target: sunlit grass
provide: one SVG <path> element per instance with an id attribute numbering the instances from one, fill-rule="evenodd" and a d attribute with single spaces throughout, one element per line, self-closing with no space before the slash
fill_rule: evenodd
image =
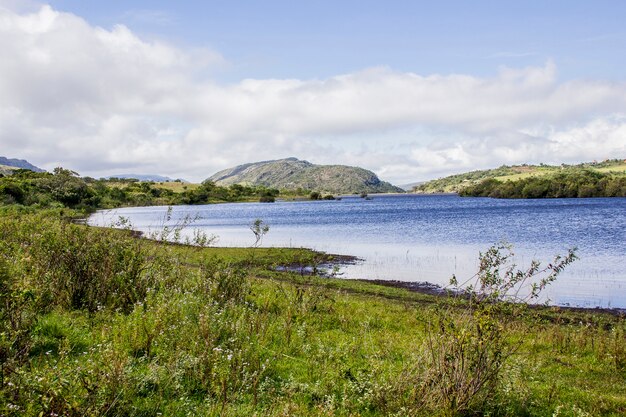
<path id="1" fill-rule="evenodd" d="M 468 304 L 461 299 L 431 296 L 354 280 L 346 280 L 273 270 L 278 265 L 302 265 L 326 261 L 325 255 L 304 249 L 252 248 L 204 248 L 138 239 L 125 230 L 107 230 L 69 224 L 45 214 L 0 216 L 2 299 L 2 383 L 0 387 L 0 415 L 181 415 L 325 416 L 330 415 L 622 415 L 626 409 L 625 319 L 608 313 L 543 307 L 492 317 L 501 328 L 495 336 L 507 346 L 516 347 L 515 353 L 504 365 L 494 386 L 481 392 L 462 412 L 440 400 L 441 384 L 433 376 L 431 343 L 442 343 L 437 325 L 443 317 L 461 328 L 459 336 L 475 327 L 465 327 Z M 131 275 L 136 261 L 142 268 L 135 287 L 116 279 Z M 78 297 L 86 289 L 91 304 L 81 304 Z M 85 278 L 91 281 L 89 289 L 78 286 Z M 80 259 L 64 252 L 69 247 Z"/>
<path id="2" fill-rule="evenodd" d="M 199 188 L 201 184 L 195 183 L 179 182 L 175 182 L 161 182 L 155 183 L 155 186 L 159 188 L 170 190 L 174 192 L 179 193 L 186 191 L 194 190 Z"/>

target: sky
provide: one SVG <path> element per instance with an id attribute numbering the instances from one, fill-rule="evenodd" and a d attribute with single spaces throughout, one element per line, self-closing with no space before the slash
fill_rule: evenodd
<path id="1" fill-rule="evenodd" d="M 0 155 L 25 159 L 48 170 L 59 165 L 93 177 L 125 173 L 160 174 L 199 182 L 221 169 L 243 163 L 296 156 L 314 163 L 356 165 L 374 171 L 383 179 L 401 185 L 471 170 L 523 163 L 570 163 L 626 157 L 626 1 L 383 1 L 178 1 L 34 1 L 0 0 Z"/>

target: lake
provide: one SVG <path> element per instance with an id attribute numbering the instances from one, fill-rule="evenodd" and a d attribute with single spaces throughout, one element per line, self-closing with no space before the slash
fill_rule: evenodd
<path id="1" fill-rule="evenodd" d="M 477 270 L 479 252 L 502 240 L 512 244 L 516 262 L 521 267 L 527 267 L 533 259 L 550 262 L 556 254 L 566 255 L 568 248 L 577 247 L 578 260 L 568 267 L 547 291 L 550 304 L 575 306 L 626 308 L 626 198 L 515 200 L 503 200 L 483 198 L 463 198 L 452 195 L 373 195 L 371 200 L 354 197 L 344 197 L 338 201 L 316 201 L 261 203 L 239 203 L 173 207 L 171 225 L 187 215 L 197 219 L 185 233 L 191 234 L 193 228 L 220 236 L 216 246 L 251 246 L 255 239 L 248 226 L 258 217 L 271 227 L 261 246 L 305 247 L 331 253 L 357 256 L 363 260 L 355 265 L 342 266 L 340 277 L 428 282 L 445 285 L 454 273 L 461 282 L 473 276 Z M 137 207 L 96 212 L 88 221 L 93 225 L 111 225 L 120 215 L 129 219 L 134 229 L 149 232 L 162 228 L 168 207 Z"/>

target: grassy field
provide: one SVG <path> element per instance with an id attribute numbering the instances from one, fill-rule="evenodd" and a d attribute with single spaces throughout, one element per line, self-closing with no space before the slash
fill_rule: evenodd
<path id="1" fill-rule="evenodd" d="M 619 163 L 614 165 L 596 168 L 598 171 L 603 172 L 612 172 L 626 174 L 626 163 Z"/>
<path id="2" fill-rule="evenodd" d="M 172 416 L 195 415 L 224 416 L 314 416 L 513 415 L 544 416 L 623 415 L 626 411 L 626 324 L 623 317 L 602 312 L 539 308 L 502 304 L 474 304 L 457 297 L 437 297 L 364 282 L 275 271 L 277 265 L 311 265 L 327 260 L 324 255 L 304 249 L 206 248 L 137 239 L 128 231 L 102 229 L 70 224 L 63 218 L 68 212 L 24 213 L 13 211 L 0 216 L 1 345 L 0 415 L 15 416 Z"/>
<path id="3" fill-rule="evenodd" d="M 200 184 L 195 183 L 175 182 L 161 182 L 159 183 L 155 183 L 155 186 L 159 188 L 170 190 L 174 192 L 178 193 L 189 190 L 194 190 L 200 187 Z"/>

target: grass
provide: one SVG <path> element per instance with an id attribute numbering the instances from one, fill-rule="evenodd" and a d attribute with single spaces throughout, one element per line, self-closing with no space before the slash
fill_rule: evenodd
<path id="1" fill-rule="evenodd" d="M 560 171 L 559 167 L 540 167 L 533 167 L 529 170 L 524 170 L 516 174 L 500 176 L 495 176 L 494 178 L 500 181 L 514 181 L 532 177 L 554 174 Z M 589 166 L 586 168 L 605 173 L 626 173 L 626 163 L 617 164 L 608 166 L 597 167 L 593 166 Z M 524 168 L 523 166 L 518 168 Z"/>
<path id="2" fill-rule="evenodd" d="M 244 248 L 201 248 L 133 238 L 128 232 L 66 224 L 57 213 L 31 213 L 0 217 L 2 334 L 1 345 L 0 415 L 37 415 L 178 416 L 188 415 L 243 416 L 511 415 L 568 416 L 593 415 L 623 415 L 626 410 L 625 318 L 601 312 L 540 308 L 493 315 L 470 313 L 466 301 L 420 294 L 365 282 L 274 271 L 276 265 L 310 264 L 325 260 L 323 255 L 304 249 Z M 515 353 L 504 361 L 496 379 L 470 399 L 466 406 L 447 401 L 433 353 L 448 352 L 443 358 L 471 358 L 485 340 L 471 329 L 486 329 L 486 324 L 494 327 L 497 344 L 515 348 Z M 73 304 L 68 295 L 81 280 L 90 279 L 92 303 Z M 133 288 L 117 280 L 130 274 L 137 263 L 141 268 Z M 71 269 L 77 258 L 65 257 L 64 247 L 81 254 L 83 268 Z M 437 328 L 443 322 L 453 325 L 459 332 Z M 445 350 L 472 346 L 471 351 Z"/>
<path id="3" fill-rule="evenodd" d="M 626 173 L 626 163 L 620 163 L 622 164 L 618 164 L 611 166 L 596 168 L 599 172 L 605 172 Z"/>
<path id="4" fill-rule="evenodd" d="M 518 173 L 507 175 L 493 177 L 500 181 L 505 181 L 509 180 L 514 181 L 532 177 L 554 174 L 560 171 L 560 167 L 549 167 L 534 166 L 530 167 L 511 167 L 515 171 L 519 171 Z"/>
<path id="5" fill-rule="evenodd" d="M 159 182 L 154 185 L 159 188 L 170 190 L 174 192 L 179 193 L 189 190 L 193 190 L 197 189 L 202 185 L 195 183 L 173 182 Z"/>
<path id="6" fill-rule="evenodd" d="M 606 173 L 612 173 L 617 175 L 626 174 L 626 164 L 621 160 L 616 159 L 597 163 L 586 163 L 575 165 L 552 166 L 550 165 L 526 165 L 504 166 L 495 169 L 476 171 L 453 175 L 446 177 L 426 182 L 417 187 L 415 191 L 428 193 L 437 192 L 457 192 L 467 186 L 475 184 L 488 178 L 493 178 L 502 182 L 523 180 L 532 177 L 537 177 L 556 174 L 562 172 L 562 168 L 571 169 L 584 169 Z"/>

